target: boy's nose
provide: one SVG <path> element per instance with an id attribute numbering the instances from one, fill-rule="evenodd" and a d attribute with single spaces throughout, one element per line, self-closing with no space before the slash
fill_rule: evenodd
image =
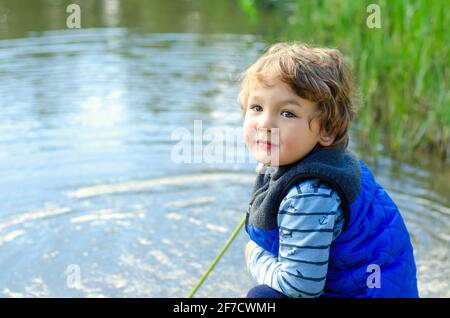
<path id="1" fill-rule="evenodd" d="M 266 130 L 270 132 L 271 130 L 272 129 L 276 127 L 275 124 L 275 120 L 273 119 L 273 115 L 267 113 L 266 115 L 261 116 L 260 120 L 258 123 L 258 128 Z"/>

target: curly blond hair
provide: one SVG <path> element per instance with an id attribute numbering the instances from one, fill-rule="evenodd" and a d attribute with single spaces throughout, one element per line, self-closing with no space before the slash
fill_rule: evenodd
<path id="1" fill-rule="evenodd" d="M 242 73 L 242 86 L 238 98 L 241 109 L 245 112 L 250 92 L 256 80 L 264 85 L 268 85 L 268 79 L 276 78 L 287 84 L 298 96 L 318 103 L 318 112 L 310 121 L 318 117 L 321 132 L 335 137 L 332 146 L 340 145 L 347 148 L 349 140 L 348 131 L 351 123 L 356 114 L 356 108 L 352 101 L 351 95 L 352 91 L 352 74 L 344 62 L 343 55 L 335 49 L 311 47 L 305 44 L 296 42 L 281 42 L 273 45 L 252 65 Z"/>

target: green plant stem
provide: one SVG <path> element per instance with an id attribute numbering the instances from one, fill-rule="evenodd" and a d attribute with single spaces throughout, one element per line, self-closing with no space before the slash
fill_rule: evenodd
<path id="1" fill-rule="evenodd" d="M 203 283 L 209 274 L 214 268 L 215 266 L 221 258 L 233 241 L 245 223 L 246 219 L 246 215 L 244 215 L 244 216 L 238 225 L 233 232 L 224 246 L 214 260 L 210 266 L 198 282 L 190 292 L 188 296 L 188 298 L 192 298 L 196 292 Z"/>

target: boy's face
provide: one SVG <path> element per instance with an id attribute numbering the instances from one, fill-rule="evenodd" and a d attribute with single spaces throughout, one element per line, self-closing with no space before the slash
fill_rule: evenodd
<path id="1" fill-rule="evenodd" d="M 315 146 L 318 142 L 322 143 L 319 133 L 320 129 L 317 119 L 311 120 L 311 128 L 307 122 L 317 110 L 317 103 L 301 98 L 292 91 L 289 86 L 278 79 L 269 81 L 270 88 L 256 81 L 249 93 L 248 103 L 245 108 L 244 131 L 245 142 L 250 151 L 256 158 L 260 162 L 275 166 L 291 164 L 307 155 Z"/>

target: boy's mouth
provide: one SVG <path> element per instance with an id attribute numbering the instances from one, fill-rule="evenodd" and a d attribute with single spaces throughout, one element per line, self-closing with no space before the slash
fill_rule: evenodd
<path id="1" fill-rule="evenodd" d="M 257 145 L 260 147 L 269 149 L 276 145 L 274 145 L 270 142 L 266 140 L 258 139 L 257 141 Z"/>

